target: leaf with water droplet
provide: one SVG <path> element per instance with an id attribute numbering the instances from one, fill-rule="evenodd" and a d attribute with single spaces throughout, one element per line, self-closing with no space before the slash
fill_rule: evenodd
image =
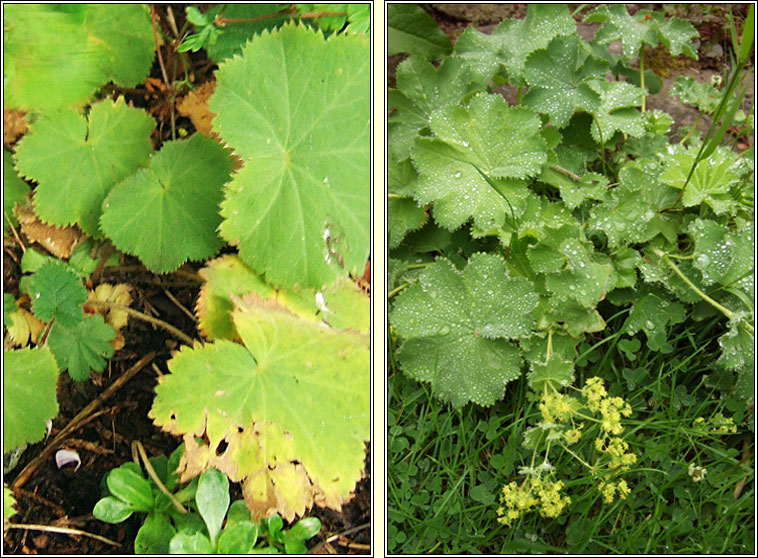
<path id="1" fill-rule="evenodd" d="M 623 327 L 623 332 L 632 336 L 640 330 L 644 330 L 647 337 L 647 345 L 652 351 L 670 352 L 671 347 L 667 342 L 667 326 L 682 322 L 685 317 L 685 309 L 680 303 L 667 300 L 649 292 L 634 303 L 631 311 Z"/>
<path id="2" fill-rule="evenodd" d="M 458 407 L 470 401 L 485 406 L 491 405 L 503 395 L 505 384 L 520 375 L 521 363 L 518 346 L 511 341 L 529 335 L 534 325 L 531 313 L 537 304 L 538 296 L 529 280 L 511 277 L 502 259 L 494 255 L 478 253 L 473 255 L 465 269 L 460 273 L 448 259 L 440 258 L 422 272 L 417 283 L 399 294 L 390 315 L 391 324 L 405 341 L 397 355 L 404 371 L 417 380 L 431 382 L 433 391 L 438 397 Z"/>

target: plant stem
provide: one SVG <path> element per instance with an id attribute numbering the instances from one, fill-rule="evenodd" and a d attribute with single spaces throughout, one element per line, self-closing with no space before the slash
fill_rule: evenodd
<path id="1" fill-rule="evenodd" d="M 125 306 L 119 305 L 104 301 L 88 301 L 85 305 L 95 306 L 99 306 L 124 312 L 136 318 L 141 319 L 168 331 L 191 347 L 196 341 L 177 328 L 166 322 Z"/>
<path id="2" fill-rule="evenodd" d="M 187 513 L 188 511 L 175 497 L 165 486 L 157 475 L 151 464 L 142 444 L 139 440 L 134 440 L 132 443 L 132 448 L 137 450 L 149 475 L 162 492 L 167 495 L 177 509 L 182 513 Z"/>
<path id="3" fill-rule="evenodd" d="M 114 546 L 119 546 L 121 544 L 105 537 L 77 529 L 37 524 L 19 524 L 11 523 L 3 527 L 7 529 L 23 529 L 74 535 L 86 536 Z"/>
<path id="4" fill-rule="evenodd" d="M 645 45 L 643 43 L 640 53 L 640 79 L 641 89 L 645 90 L 644 62 L 645 49 Z M 646 94 L 644 91 L 642 97 L 641 113 L 644 114 L 646 105 Z"/>
<path id="5" fill-rule="evenodd" d="M 701 290 L 690 280 L 686 277 L 670 259 L 666 253 L 656 249 L 655 251 L 680 278 L 694 291 L 704 300 L 720 311 L 729 319 L 733 319 L 733 312 L 713 299 Z M 745 324 L 750 331 L 753 331 L 753 327 L 749 324 Z"/>
<path id="6" fill-rule="evenodd" d="M 405 288 L 409 286 L 409 282 L 404 284 L 394 289 L 388 293 L 388 298 L 392 297 Z"/>

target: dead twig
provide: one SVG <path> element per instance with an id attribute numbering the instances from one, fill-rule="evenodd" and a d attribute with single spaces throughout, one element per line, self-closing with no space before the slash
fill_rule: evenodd
<path id="1" fill-rule="evenodd" d="M 35 524 L 18 524 L 10 523 L 4 527 L 10 529 L 19 529 L 32 530 L 65 534 L 86 536 L 114 546 L 119 546 L 121 544 L 105 537 L 77 529 L 62 527 L 56 527 L 47 525 Z"/>
<path id="2" fill-rule="evenodd" d="M 28 480 L 33 473 L 72 432 L 91 419 L 91 415 L 110 397 L 138 372 L 155 358 L 156 352 L 150 352 L 142 358 L 116 380 L 99 396 L 78 413 L 35 458 L 31 460 L 15 479 L 12 486 L 14 490 L 22 487 Z"/>

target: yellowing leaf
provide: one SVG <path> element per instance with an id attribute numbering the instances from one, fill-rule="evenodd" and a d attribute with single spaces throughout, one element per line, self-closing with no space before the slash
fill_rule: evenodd
<path id="1" fill-rule="evenodd" d="M 245 345 L 241 345 L 224 340 L 192 349 L 184 347 L 169 363 L 170 373 L 160 379 L 150 417 L 164 430 L 184 437 L 187 449 L 180 466 L 184 480 L 210 467 L 225 471 L 233 481 L 244 481 L 243 490 L 248 506 L 257 518 L 276 510 L 289 520 L 304 513 L 314 502 L 337 509 L 345 502 L 362 474 L 365 446 L 370 431 L 370 345 L 368 336 L 349 331 L 336 331 L 316 321 L 305 320 L 289 312 L 276 301 L 264 301 L 255 294 L 242 301 L 236 298 L 238 307 L 233 313 L 234 325 Z M 207 436 L 210 445 L 199 444 L 194 437 Z"/>
<path id="2" fill-rule="evenodd" d="M 112 285 L 104 283 L 97 286 L 94 291 L 88 291 L 88 301 L 105 302 L 121 306 L 128 307 L 131 303 L 130 287 L 125 284 Z M 111 309 L 100 306 L 94 307 L 104 318 L 106 323 L 112 326 L 117 332 L 128 323 L 128 315 L 125 311 L 116 309 Z"/>
<path id="3" fill-rule="evenodd" d="M 28 345 L 30 341 L 36 343 L 39 335 L 45 327 L 45 323 L 37 318 L 24 308 L 18 308 L 9 314 L 9 318 L 14 322 L 8 328 L 8 335 L 11 340 L 13 345 L 22 347 Z"/>

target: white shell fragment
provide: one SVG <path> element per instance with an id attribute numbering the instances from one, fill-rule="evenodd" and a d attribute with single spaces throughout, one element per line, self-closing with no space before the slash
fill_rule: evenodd
<path id="1" fill-rule="evenodd" d="M 76 463 L 75 472 L 80 467 L 81 463 L 81 459 L 77 452 L 63 449 L 56 452 L 56 464 L 59 469 L 67 465 L 72 463 Z"/>

